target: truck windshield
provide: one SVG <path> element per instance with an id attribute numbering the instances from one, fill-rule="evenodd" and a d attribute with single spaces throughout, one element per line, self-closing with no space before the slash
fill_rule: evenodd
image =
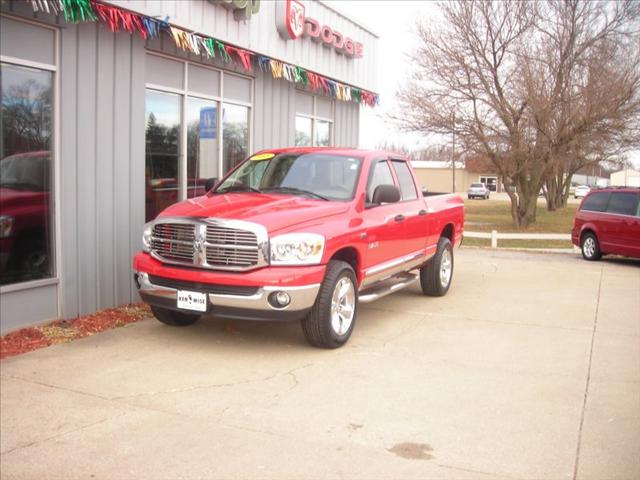
<path id="1" fill-rule="evenodd" d="M 324 153 L 283 153 L 275 155 L 265 154 L 255 155 L 246 161 L 228 177 L 216 187 L 213 193 L 240 192 L 244 191 L 257 192 L 290 194 L 325 200 L 336 200 L 341 201 L 353 199 L 362 161 L 362 158 Z"/>

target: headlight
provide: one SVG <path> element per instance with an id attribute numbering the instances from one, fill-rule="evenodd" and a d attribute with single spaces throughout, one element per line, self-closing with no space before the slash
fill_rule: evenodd
<path id="1" fill-rule="evenodd" d="M 5 238 L 9 237 L 13 233 L 14 221 L 14 217 L 7 215 L 2 215 L 0 218 L 0 238 Z"/>
<path id="2" fill-rule="evenodd" d="M 150 223 L 145 224 L 142 237 L 143 251 L 145 252 L 149 252 L 151 248 L 151 240 L 153 229 L 153 222 L 148 222 Z"/>
<path id="3" fill-rule="evenodd" d="M 325 240 L 322 235 L 309 233 L 292 233 L 274 237 L 270 241 L 270 259 L 272 265 L 304 265 L 319 264 L 322 258 Z"/>

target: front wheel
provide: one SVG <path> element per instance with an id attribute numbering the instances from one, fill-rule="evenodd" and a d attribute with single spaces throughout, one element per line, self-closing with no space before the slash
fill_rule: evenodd
<path id="1" fill-rule="evenodd" d="M 445 237 L 441 237 L 438 242 L 436 254 L 420 269 L 420 281 L 423 293 L 429 296 L 443 296 L 448 292 L 452 279 L 454 263 L 453 249 L 450 240 Z"/>
<path id="2" fill-rule="evenodd" d="M 602 255 L 600 250 L 599 243 L 595 234 L 589 232 L 583 235 L 581 242 L 581 249 L 582 255 L 585 260 L 591 261 L 595 261 L 600 259 Z"/>
<path id="3" fill-rule="evenodd" d="M 156 319 L 165 324 L 173 326 L 187 326 L 196 322 L 200 317 L 200 315 L 180 312 L 156 306 L 151 306 L 151 310 Z"/>
<path id="4" fill-rule="evenodd" d="M 339 347 L 345 344 L 351 335 L 356 321 L 358 297 L 356 276 L 352 267 L 346 262 L 335 260 L 331 260 L 327 266 L 327 270 L 316 301 L 309 314 L 301 322 L 303 332 L 308 343 L 315 347 L 331 349 Z"/>

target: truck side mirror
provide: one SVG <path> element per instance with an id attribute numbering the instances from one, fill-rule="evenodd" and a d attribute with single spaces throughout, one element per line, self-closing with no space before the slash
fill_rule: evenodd
<path id="1" fill-rule="evenodd" d="M 400 191 L 396 186 L 392 185 L 380 185 L 375 188 L 372 199 L 372 203 L 378 205 L 384 203 L 394 203 L 400 201 Z"/>
<path id="2" fill-rule="evenodd" d="M 205 185 L 205 191 L 207 192 L 213 188 L 217 183 L 219 178 L 215 177 L 214 178 L 210 178 L 206 180 Z"/>

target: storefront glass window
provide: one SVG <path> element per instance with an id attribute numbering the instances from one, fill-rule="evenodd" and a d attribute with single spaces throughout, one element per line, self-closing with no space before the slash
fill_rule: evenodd
<path id="1" fill-rule="evenodd" d="M 312 132 L 312 119 L 310 118 L 300 116 L 296 116 L 296 125 L 295 142 L 295 146 L 311 146 Z"/>
<path id="2" fill-rule="evenodd" d="M 330 146 L 330 127 L 331 123 L 327 121 L 320 120 L 316 120 L 316 131 L 315 146 L 327 147 Z"/>
<path id="3" fill-rule="evenodd" d="M 1 132 L 0 155 L 0 285 L 53 277 L 53 236 L 52 181 L 53 175 L 52 132 L 53 72 L 3 63 L 0 67 L 1 110 L 0 115 Z"/>
<path id="4" fill-rule="evenodd" d="M 178 172 L 180 136 L 180 113 L 181 107 L 180 96 L 178 95 L 150 90 L 146 91 L 146 150 L 145 173 L 146 197 L 146 220 L 150 221 L 165 208 L 178 200 Z"/>
<path id="5" fill-rule="evenodd" d="M 218 102 L 190 97 L 187 100 L 187 198 L 204 195 L 206 179 L 219 177 L 218 166 Z"/>
<path id="6" fill-rule="evenodd" d="M 249 138 L 249 107 L 229 104 L 224 104 L 222 116 L 223 128 L 223 164 L 224 172 L 227 172 L 244 160 L 248 156 Z"/>

